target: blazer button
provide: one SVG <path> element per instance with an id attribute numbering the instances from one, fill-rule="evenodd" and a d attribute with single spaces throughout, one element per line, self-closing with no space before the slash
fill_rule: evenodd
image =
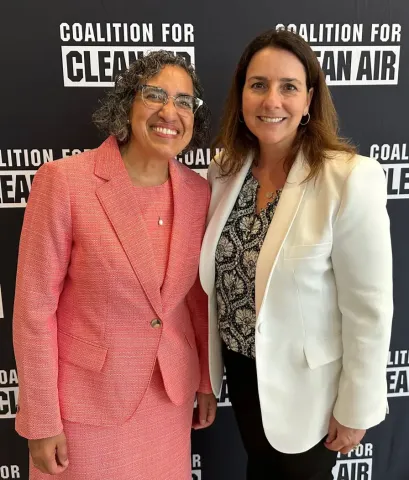
<path id="1" fill-rule="evenodd" d="M 161 320 L 159 319 L 153 319 L 151 322 L 151 327 L 154 328 L 160 328 L 162 324 Z"/>

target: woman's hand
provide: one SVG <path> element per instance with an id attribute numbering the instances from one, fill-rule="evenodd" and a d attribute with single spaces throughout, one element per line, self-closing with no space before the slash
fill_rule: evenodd
<path id="1" fill-rule="evenodd" d="M 367 430 L 355 429 L 346 427 L 342 425 L 332 416 L 329 424 L 328 435 L 325 442 L 325 446 L 330 450 L 339 452 L 343 454 L 347 454 L 352 450 L 359 445 Z"/>
<path id="2" fill-rule="evenodd" d="M 65 471 L 68 466 L 67 444 L 64 432 L 60 434 L 52 437 L 41 439 L 29 440 L 28 445 L 34 466 L 42 472 L 51 475 L 59 474 Z"/>
<path id="3" fill-rule="evenodd" d="M 216 414 L 217 404 L 216 397 L 212 394 L 198 393 L 197 394 L 197 408 L 193 420 L 192 428 L 196 430 L 206 428 L 210 426 L 214 422 Z"/>

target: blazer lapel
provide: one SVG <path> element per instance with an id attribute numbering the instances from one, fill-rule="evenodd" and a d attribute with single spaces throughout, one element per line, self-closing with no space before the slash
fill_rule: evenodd
<path id="1" fill-rule="evenodd" d="M 154 258 L 143 216 L 138 204 L 134 189 L 121 157 L 115 138 L 111 137 L 96 151 L 95 175 L 108 180 L 97 188 L 96 194 L 115 231 L 133 269 L 145 293 L 157 315 L 162 316 L 162 305 L 158 280 L 153 268 Z"/>
<path id="2" fill-rule="evenodd" d="M 177 300 L 179 298 L 174 293 L 173 288 L 177 288 L 179 278 L 183 277 L 183 272 L 184 264 L 183 259 L 187 248 L 189 248 L 189 241 L 191 230 L 190 226 L 196 221 L 193 207 L 195 200 L 195 192 L 184 173 L 181 165 L 176 160 L 172 160 L 169 165 L 173 196 L 173 204 L 174 208 L 173 221 L 169 252 L 169 258 L 164 281 L 162 287 L 161 293 L 163 305 L 170 309 L 173 305 L 173 299 Z"/>
<path id="3" fill-rule="evenodd" d="M 215 280 L 215 253 L 220 236 L 225 225 L 233 208 L 253 159 L 252 155 L 249 155 L 239 173 L 227 181 L 228 183 L 216 208 L 208 224 L 204 238 L 201 252 L 200 269 L 200 279 L 205 292 L 210 295 L 214 288 Z"/>
<path id="4" fill-rule="evenodd" d="M 277 261 L 278 255 L 287 236 L 298 210 L 306 188 L 306 183 L 302 183 L 308 175 L 308 167 L 301 152 L 300 151 L 290 171 L 285 185 L 259 255 L 256 270 L 255 292 L 256 314 L 258 315 L 273 272 Z"/>

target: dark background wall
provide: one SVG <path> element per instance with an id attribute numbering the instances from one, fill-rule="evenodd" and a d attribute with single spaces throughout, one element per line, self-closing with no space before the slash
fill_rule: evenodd
<path id="1" fill-rule="evenodd" d="M 356 454 L 341 457 L 333 473 L 337 480 L 407 480 L 409 476 L 408 446 L 409 426 L 408 372 L 409 366 L 408 284 L 409 254 L 407 243 L 409 228 L 409 159 L 407 117 L 409 102 L 409 5 L 406 0 L 314 0 L 233 2 L 177 0 L 171 3 L 161 1 L 97 0 L 58 2 L 47 0 L 8 2 L 0 5 L 0 346 L 0 479 L 28 478 L 26 442 L 14 433 L 14 420 L 18 389 L 11 339 L 12 313 L 18 243 L 25 205 L 33 175 L 40 164 L 100 145 L 102 139 L 92 125 L 91 115 L 109 84 L 112 73 L 150 49 L 164 47 L 185 56 L 194 63 L 205 86 L 206 100 L 213 112 L 213 134 L 216 130 L 226 94 L 237 61 L 244 47 L 256 34 L 279 25 L 293 25 L 310 43 L 322 62 L 341 119 L 342 135 L 352 138 L 361 154 L 373 156 L 383 164 L 388 179 L 389 201 L 394 256 L 395 314 L 388 375 L 390 414 L 385 422 L 368 433 L 363 446 Z M 210 429 L 193 434 L 192 448 L 193 480 L 243 480 L 245 457 L 224 386 L 217 421 Z M 205 150 L 179 159 L 204 175 L 209 160 L 209 151 Z"/>

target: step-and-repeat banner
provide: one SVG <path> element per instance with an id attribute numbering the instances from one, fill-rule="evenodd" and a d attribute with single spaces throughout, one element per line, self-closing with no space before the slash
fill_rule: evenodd
<path id="1" fill-rule="evenodd" d="M 4 0 L 0 9 L 0 299 L 0 479 L 28 479 L 26 442 L 14 433 L 14 420 L 18 398 L 18 381 L 12 349 L 12 314 L 18 245 L 23 215 L 33 178 L 40 165 L 99 146 L 102 140 L 91 122 L 91 115 L 106 90 L 111 87 L 113 75 L 150 50 L 163 48 L 183 56 L 196 67 L 206 89 L 205 99 L 213 113 L 213 135 L 216 131 L 224 101 L 235 66 L 245 45 L 256 35 L 270 28 L 288 28 L 301 34 L 314 49 L 324 70 L 340 116 L 343 135 L 352 138 L 362 154 L 372 156 L 382 164 L 387 178 L 394 258 L 395 316 L 387 375 L 390 411 L 386 421 L 369 432 L 356 452 L 340 457 L 334 471 L 335 480 L 407 480 L 409 476 L 409 393 L 408 382 L 409 360 L 409 248 L 409 159 L 408 136 L 409 87 L 409 4 L 407 0 L 308 0 L 251 2 L 240 0 L 234 2 L 177 0 L 171 3 L 155 0 L 75 0 L 56 2 L 52 0 L 18 1 Z M 216 422 L 210 429 L 192 434 L 192 480 L 244 480 L 245 456 L 229 402 L 228 387 L 224 383 Z M 204 149 L 181 157 L 180 161 L 204 175 L 210 160 L 209 149 Z"/>

